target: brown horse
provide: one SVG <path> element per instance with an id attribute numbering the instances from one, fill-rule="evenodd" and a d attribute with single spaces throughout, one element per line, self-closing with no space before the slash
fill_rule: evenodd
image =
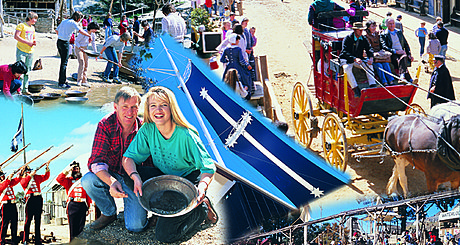
<path id="1" fill-rule="evenodd" d="M 395 162 L 392 175 L 389 180 L 387 187 L 387 194 L 396 193 L 398 180 L 403 190 L 404 196 L 408 197 L 408 192 L 407 178 L 405 172 L 405 167 L 410 164 L 415 168 L 425 173 L 428 191 L 432 192 L 436 191 L 440 184 L 450 181 L 452 188 L 458 188 L 460 184 L 460 172 L 450 169 L 439 157 L 436 150 L 439 131 L 442 126 L 442 121 L 438 122 L 419 115 L 413 114 L 391 118 L 385 130 L 384 139 L 384 148 L 390 152 Z M 450 131 L 453 147 L 460 153 L 460 128 L 456 127 Z"/>

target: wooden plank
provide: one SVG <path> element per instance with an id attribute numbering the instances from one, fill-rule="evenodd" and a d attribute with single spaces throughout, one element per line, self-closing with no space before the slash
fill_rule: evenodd
<path id="1" fill-rule="evenodd" d="M 267 59 L 266 55 L 262 55 L 264 56 L 259 56 L 259 60 L 261 75 L 261 79 L 262 81 L 269 80 L 268 70 Z"/>
<path id="2" fill-rule="evenodd" d="M 262 81 L 261 79 L 260 72 L 259 57 L 257 56 L 254 57 L 255 61 L 255 65 L 256 67 L 252 69 L 255 69 L 256 75 L 256 81 Z"/>

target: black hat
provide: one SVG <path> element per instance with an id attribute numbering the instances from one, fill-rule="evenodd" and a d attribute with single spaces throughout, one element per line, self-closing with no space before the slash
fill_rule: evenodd
<path id="1" fill-rule="evenodd" d="M 5 174 L 1 169 L 0 172 L 0 177 L 5 175 Z"/>
<path id="2" fill-rule="evenodd" d="M 79 163 L 75 161 L 73 161 L 70 165 L 70 166 L 75 167 L 80 167 Z"/>
<path id="3" fill-rule="evenodd" d="M 397 18 L 397 19 L 402 18 L 402 15 L 398 15 Z"/>
<path id="4" fill-rule="evenodd" d="M 32 169 L 28 166 L 26 166 L 24 170 L 25 172 L 30 171 L 32 171 Z"/>
<path id="5" fill-rule="evenodd" d="M 445 56 L 441 55 L 434 55 L 435 60 L 445 61 L 443 60 L 445 60 Z"/>

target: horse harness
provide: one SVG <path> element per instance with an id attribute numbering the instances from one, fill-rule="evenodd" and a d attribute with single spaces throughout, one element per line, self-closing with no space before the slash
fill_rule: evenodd
<path id="1" fill-rule="evenodd" d="M 442 125 L 438 133 L 434 132 L 431 128 L 426 125 L 428 129 L 429 129 L 435 133 L 437 137 L 437 141 L 436 148 L 430 149 L 413 149 L 411 138 L 413 128 L 414 130 L 416 119 L 412 123 L 409 132 L 409 140 L 408 138 L 409 150 L 407 151 L 399 152 L 395 151 L 383 140 L 383 149 L 387 149 L 392 157 L 401 155 L 406 154 L 412 154 L 412 164 L 415 168 L 414 157 L 413 153 L 425 153 L 429 154 L 434 153 L 438 153 L 438 157 L 450 168 L 456 171 L 460 171 L 460 154 L 452 145 L 452 139 L 450 131 L 454 128 L 460 128 L 460 115 L 452 118 L 446 122 L 443 121 Z M 420 115 L 415 118 L 419 119 L 423 122 L 424 121 L 420 119 Z"/>

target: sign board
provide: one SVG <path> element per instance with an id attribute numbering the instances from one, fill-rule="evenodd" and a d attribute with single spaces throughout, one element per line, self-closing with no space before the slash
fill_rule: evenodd
<path id="1" fill-rule="evenodd" d="M 449 211 L 440 213 L 439 218 L 438 220 L 441 221 L 445 220 L 460 219 L 460 212 L 457 208 L 456 210 Z"/>

